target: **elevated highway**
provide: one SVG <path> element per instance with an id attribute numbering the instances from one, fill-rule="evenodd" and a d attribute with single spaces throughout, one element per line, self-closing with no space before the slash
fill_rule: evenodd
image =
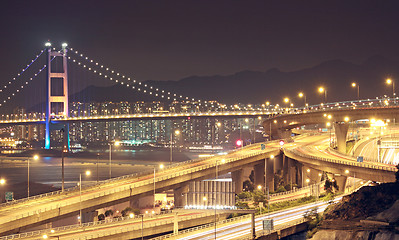
<path id="1" fill-rule="evenodd" d="M 78 216 L 80 208 L 85 212 L 127 201 L 135 201 L 144 196 L 153 194 L 154 188 L 154 173 L 144 173 L 120 177 L 91 186 L 83 187 L 81 197 L 77 188 L 68 189 L 63 193 L 57 192 L 0 205 L 0 233 L 4 235 L 23 230 L 28 227 L 45 223 L 73 215 Z M 265 150 L 260 150 L 260 144 L 251 145 L 225 155 L 195 160 L 173 165 L 155 174 L 155 185 L 158 192 L 174 188 L 176 206 L 179 206 L 179 197 L 181 198 L 182 189 L 189 181 L 213 178 L 217 165 L 219 174 L 231 172 L 234 177 L 236 171 L 241 171 L 244 166 L 252 166 L 264 163 L 266 158 L 270 160 L 271 156 L 280 154 L 281 148 L 275 140 L 266 144 Z M 386 182 L 393 181 L 396 168 L 391 165 L 373 162 L 367 163 L 359 163 L 353 158 L 326 151 L 327 134 L 318 136 L 303 136 L 296 138 L 294 142 L 284 144 L 283 151 L 288 158 L 297 160 L 300 164 L 331 173 L 346 177 L 356 175 L 356 177 L 375 181 Z M 282 159 L 284 167 L 286 166 L 287 158 Z M 259 179 L 257 172 L 255 178 Z M 240 188 L 235 190 L 240 193 Z"/>
<path id="2" fill-rule="evenodd" d="M 320 109 L 316 111 L 307 111 L 305 110 L 291 114 L 287 114 L 277 115 L 271 118 L 266 119 L 263 123 L 264 131 L 272 136 L 287 137 L 291 134 L 291 129 L 306 125 L 317 124 L 321 124 L 325 127 L 327 122 L 334 126 L 338 149 L 339 151 L 344 153 L 346 150 L 346 137 L 349 125 L 349 122 L 364 119 L 392 119 L 394 121 L 399 118 L 399 106 L 389 106 L 381 107 L 383 106 L 372 107 L 369 105 L 362 105 L 360 106 L 353 106 L 344 108 L 336 107 L 336 106 L 328 108 Z"/>
<path id="3" fill-rule="evenodd" d="M 120 177 L 91 186 L 83 187 L 81 196 L 78 188 L 74 188 L 68 189 L 63 193 L 59 191 L 41 196 L 0 205 L 0 234 L 4 234 L 11 233 L 25 229 L 26 227 L 38 225 L 49 222 L 69 216 L 78 215 L 81 208 L 86 212 L 123 202 L 137 200 L 141 197 L 148 195 L 152 195 L 154 190 L 154 177 L 153 173 L 146 173 Z M 186 184 L 191 181 L 212 178 L 215 174 L 215 169 L 217 164 L 219 174 L 223 174 L 229 172 L 240 171 L 243 166 L 252 165 L 269 157 L 280 153 L 280 149 L 277 142 L 271 142 L 265 150 L 260 150 L 260 144 L 256 144 L 246 147 L 239 151 L 232 152 L 226 155 L 191 161 L 173 165 L 162 171 L 157 172 L 155 178 L 155 184 L 157 191 L 161 191 L 174 189 L 178 199 L 181 193 L 180 189 Z"/>

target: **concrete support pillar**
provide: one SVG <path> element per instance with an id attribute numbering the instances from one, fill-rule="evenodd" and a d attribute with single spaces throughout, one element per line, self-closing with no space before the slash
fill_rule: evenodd
<path id="1" fill-rule="evenodd" d="M 136 196 L 135 197 L 131 197 L 129 201 L 129 206 L 134 209 L 140 209 L 140 197 Z"/>
<path id="2" fill-rule="evenodd" d="M 274 168 L 274 164 L 275 158 L 271 159 L 270 158 L 266 159 L 266 180 L 267 186 L 269 189 L 269 191 L 275 191 L 274 186 L 274 175 L 275 171 Z"/>
<path id="3" fill-rule="evenodd" d="M 173 232 L 174 234 L 178 234 L 179 227 L 178 226 L 178 214 L 179 213 L 175 212 L 174 217 L 174 228 Z"/>
<path id="4" fill-rule="evenodd" d="M 305 165 L 303 170 L 304 176 L 303 176 L 305 180 L 304 182 L 305 186 L 310 185 L 316 184 L 316 183 L 320 182 L 321 178 L 322 171 L 311 168 Z M 309 181 L 306 180 L 309 179 Z"/>
<path id="5" fill-rule="evenodd" d="M 82 223 L 86 223 L 96 221 L 98 214 L 98 212 L 97 211 L 87 212 L 83 211 L 82 214 Z"/>
<path id="6" fill-rule="evenodd" d="M 243 170 L 241 169 L 239 170 L 237 170 L 231 173 L 231 175 L 233 183 L 235 183 L 235 193 L 237 194 L 242 192 L 243 190 L 243 181 L 244 183 Z"/>
<path id="7" fill-rule="evenodd" d="M 184 207 L 184 203 L 187 202 L 184 200 L 187 196 L 186 192 L 187 193 L 189 188 L 187 187 L 190 185 L 186 184 L 184 185 L 174 189 L 174 203 L 176 207 Z"/>
<path id="8" fill-rule="evenodd" d="M 345 190 L 347 178 L 346 176 L 335 176 L 335 180 L 337 181 L 337 186 L 338 184 L 339 190 L 337 191 L 341 192 L 345 192 Z"/>
<path id="9" fill-rule="evenodd" d="M 291 182 L 290 173 L 290 160 L 287 156 L 283 155 L 282 157 L 283 165 L 282 170 L 283 168 L 283 179 L 286 185 L 287 184 Z"/>
<path id="10" fill-rule="evenodd" d="M 289 128 L 289 130 L 283 129 L 277 129 L 277 137 L 281 139 L 286 138 L 292 137 L 291 136 L 292 132 Z M 273 139 L 277 139 L 274 137 L 273 135 Z"/>
<path id="11" fill-rule="evenodd" d="M 262 163 L 255 165 L 253 171 L 254 169 L 254 181 L 255 189 L 259 184 L 263 188 L 264 186 L 265 162 L 262 162 Z"/>
<path id="12" fill-rule="evenodd" d="M 337 147 L 338 151 L 342 153 L 346 153 L 346 138 L 349 127 L 349 124 L 347 123 L 335 123 L 334 126 L 335 130 L 335 134 L 337 143 Z"/>
<path id="13" fill-rule="evenodd" d="M 303 187 L 304 186 L 303 171 L 303 164 L 302 164 L 298 162 L 296 165 L 297 172 L 296 173 L 297 184 L 299 187 Z"/>
<path id="14" fill-rule="evenodd" d="M 278 170 L 281 170 L 282 172 L 283 168 L 283 162 L 284 156 L 282 155 L 277 155 L 279 156 L 275 156 L 273 163 L 274 161 L 274 170 L 275 174 Z"/>

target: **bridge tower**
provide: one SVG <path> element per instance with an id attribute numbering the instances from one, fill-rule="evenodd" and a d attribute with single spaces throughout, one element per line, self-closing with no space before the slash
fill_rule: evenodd
<path id="1" fill-rule="evenodd" d="M 56 124 L 51 122 L 51 118 L 60 118 L 69 117 L 68 94 L 68 82 L 67 59 L 67 44 L 63 42 L 61 51 L 57 51 L 51 48 L 51 43 L 47 41 L 46 45 L 47 51 L 47 74 L 46 89 L 47 93 L 46 102 L 46 120 L 45 143 L 45 149 L 50 149 L 50 130 L 63 130 L 64 134 L 64 144 L 67 140 L 67 149 L 71 148 L 70 147 L 69 132 L 69 124 Z M 57 57 L 62 58 L 62 70 L 59 70 L 55 63 L 52 66 L 52 59 Z"/>

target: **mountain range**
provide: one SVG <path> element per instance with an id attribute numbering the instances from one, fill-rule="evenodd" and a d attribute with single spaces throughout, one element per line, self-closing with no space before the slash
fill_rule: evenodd
<path id="1" fill-rule="evenodd" d="M 187 77 L 177 81 L 163 81 L 147 80 L 142 83 L 182 95 L 205 100 L 215 100 L 225 104 L 239 103 L 262 103 L 269 101 L 273 104 L 278 103 L 282 104 L 284 97 L 289 97 L 295 105 L 303 105 L 305 99 L 299 99 L 297 94 L 301 91 L 306 95 L 308 104 L 316 104 L 324 101 L 324 94 L 318 93 L 318 87 L 323 85 L 327 90 L 327 101 L 337 101 L 357 99 L 357 89 L 350 86 L 353 81 L 360 85 L 360 98 L 373 98 L 384 95 L 392 96 L 392 86 L 388 86 L 384 81 L 389 77 L 395 80 L 399 75 L 399 63 L 381 56 L 374 56 L 359 64 L 355 64 L 340 60 L 327 61 L 313 67 L 294 71 L 285 72 L 275 68 L 270 69 L 264 72 L 247 70 L 238 72 L 232 75 L 196 76 Z M 116 85 L 109 87 L 102 87 L 90 86 L 70 97 L 76 101 L 84 101 L 78 96 L 84 96 L 92 101 L 128 101 L 132 102 L 142 100 L 147 101 L 156 99 L 121 85 Z"/>

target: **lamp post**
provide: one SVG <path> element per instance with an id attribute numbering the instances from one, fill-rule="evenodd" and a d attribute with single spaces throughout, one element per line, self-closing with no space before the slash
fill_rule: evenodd
<path id="1" fill-rule="evenodd" d="M 109 146 L 109 177 L 111 180 L 112 176 L 112 143 L 110 143 Z M 119 141 L 115 141 L 114 145 L 117 146 L 121 145 L 120 144 L 120 142 Z"/>
<path id="2" fill-rule="evenodd" d="M 360 99 L 360 87 L 358 83 L 354 82 L 350 85 L 354 88 L 357 87 L 357 97 L 359 101 Z"/>
<path id="3" fill-rule="evenodd" d="M 68 134 L 65 133 L 65 129 L 63 127 L 61 130 L 63 134 L 63 139 L 62 156 L 62 192 L 64 192 L 64 178 L 65 180 L 64 175 L 65 177 L 64 172 L 64 161 L 65 153 L 69 152 L 68 151 L 67 145 L 66 141 L 67 143 L 67 138 Z"/>
<path id="4" fill-rule="evenodd" d="M 1 178 L 0 181 L 0 186 L 1 186 L 5 185 L 6 181 L 4 178 Z M 4 202 L 3 201 L 3 199 L 1 195 L 0 197 L 0 203 Z M 5 191 L 4 190 L 4 195 L 5 195 Z M 5 200 L 5 196 L 4 197 Z"/>
<path id="5" fill-rule="evenodd" d="M 156 178 L 155 180 L 156 174 L 156 169 L 154 166 L 154 179 L 153 179 L 154 193 L 153 191 L 154 196 L 153 207 L 155 210 L 155 206 L 156 202 L 155 199 L 156 189 L 155 182 Z M 161 163 L 159 166 L 160 169 L 163 169 L 164 167 L 163 163 L 162 165 Z"/>
<path id="6" fill-rule="evenodd" d="M 144 223 L 143 218 L 144 218 L 144 214 L 140 214 L 141 218 L 141 239 L 143 240 L 144 239 L 143 236 L 143 228 L 144 224 L 142 223 Z"/>
<path id="7" fill-rule="evenodd" d="M 30 194 L 30 157 L 28 157 L 27 162 L 27 177 L 28 181 L 27 192 L 27 196 L 29 200 Z M 38 160 L 39 158 L 39 156 L 38 155 L 34 155 L 33 158 L 34 160 Z"/>
<path id="8" fill-rule="evenodd" d="M 392 85 L 392 96 L 395 97 L 395 83 L 391 78 L 387 78 L 389 79 L 386 79 L 386 83 L 389 85 L 393 84 Z"/>
<path id="9" fill-rule="evenodd" d="M 331 129 L 332 127 L 330 122 L 328 122 L 327 121 L 326 126 L 329 127 L 329 145 L 331 148 Z"/>
<path id="10" fill-rule="evenodd" d="M 265 181 L 264 183 L 265 185 L 265 193 L 267 197 L 268 208 L 268 212 L 267 213 L 269 214 L 270 207 L 269 200 L 269 188 L 267 186 L 267 158 L 265 158 L 265 164 L 264 162 L 265 168 L 264 166 L 265 175 L 265 179 L 264 177 Z M 270 159 L 274 159 L 274 155 L 270 155 L 269 159 L 270 157 Z"/>
<path id="11" fill-rule="evenodd" d="M 170 137 L 170 164 L 172 164 L 173 160 L 173 132 L 171 132 Z M 179 130 L 175 130 L 174 132 L 177 136 L 178 134 L 179 136 L 180 132 Z"/>
<path id="12" fill-rule="evenodd" d="M 215 220 L 214 218 L 215 226 L 215 240 L 217 237 L 217 214 L 216 210 L 217 206 L 217 185 L 218 173 L 218 169 L 219 161 L 222 165 L 223 164 L 225 163 L 225 159 L 218 160 L 216 160 L 215 173 L 215 189 L 214 187 L 215 195 L 215 199 L 214 197 L 215 203 L 215 207 L 214 205 L 215 213 Z M 205 199 L 206 201 L 206 198 Z"/>
<path id="13" fill-rule="evenodd" d="M 79 223 L 81 226 L 82 222 L 82 173 L 80 173 L 79 176 L 79 198 L 80 196 L 79 201 L 80 208 L 79 215 Z M 90 176 L 91 175 L 91 171 L 87 170 L 85 173 L 86 176 Z"/>
<path id="14" fill-rule="evenodd" d="M 289 108 L 291 104 L 290 103 L 290 99 L 287 97 L 286 97 L 282 100 L 284 100 L 284 103 L 288 104 L 288 108 L 285 110 L 289 111 Z"/>
<path id="15" fill-rule="evenodd" d="M 300 98 L 304 98 L 304 107 L 306 107 L 307 101 L 306 100 L 306 96 L 303 92 L 299 92 L 298 97 Z"/>
<path id="16" fill-rule="evenodd" d="M 318 89 L 319 93 L 324 93 L 324 101 L 326 104 L 327 100 L 327 89 L 326 89 L 323 87 L 319 87 Z"/>

